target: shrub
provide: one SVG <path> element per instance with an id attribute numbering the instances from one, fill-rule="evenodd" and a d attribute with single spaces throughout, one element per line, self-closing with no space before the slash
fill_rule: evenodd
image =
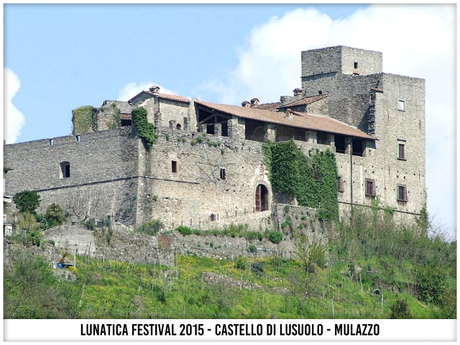
<path id="1" fill-rule="evenodd" d="M 24 191 L 16 194 L 13 198 L 13 200 L 20 212 L 29 212 L 34 213 L 36 209 L 40 204 L 40 197 L 36 191 Z"/>
<path id="2" fill-rule="evenodd" d="M 136 232 L 141 233 L 152 236 L 156 235 L 163 227 L 164 229 L 164 224 L 159 220 L 152 220 L 149 222 L 145 223 L 141 225 L 135 230 Z"/>
<path id="3" fill-rule="evenodd" d="M 47 222 L 49 227 L 57 226 L 63 224 L 65 220 L 65 217 L 63 209 L 57 204 L 53 203 L 47 209 L 45 214 L 45 218 Z"/>
<path id="4" fill-rule="evenodd" d="M 251 253 L 255 253 L 257 249 L 258 248 L 254 245 L 253 244 L 249 245 L 248 249 Z"/>
<path id="5" fill-rule="evenodd" d="M 20 212 L 18 216 L 18 224 L 20 229 L 24 230 L 28 230 L 32 231 L 33 230 L 37 230 L 40 226 L 36 219 L 36 218 L 32 213 L 28 212 Z"/>
<path id="6" fill-rule="evenodd" d="M 390 307 L 391 313 L 390 318 L 393 319 L 410 319 L 411 315 L 407 300 L 402 300 L 398 298 L 397 299 L 394 304 Z"/>
<path id="7" fill-rule="evenodd" d="M 167 301 L 166 300 L 165 294 L 163 289 L 157 285 L 153 285 L 152 288 L 152 292 L 155 297 L 157 300 L 159 302 L 163 304 Z"/>
<path id="8" fill-rule="evenodd" d="M 190 227 L 183 226 L 179 226 L 176 230 L 184 236 L 192 234 L 192 229 L 188 228 Z"/>
<path id="9" fill-rule="evenodd" d="M 280 232 L 274 231 L 270 231 L 268 235 L 268 239 L 273 243 L 277 244 L 280 243 L 283 237 L 282 233 Z"/>
<path id="10" fill-rule="evenodd" d="M 439 268 L 435 267 L 436 268 L 427 268 L 419 269 L 416 273 L 416 281 L 420 298 L 423 301 L 429 303 L 439 304 L 442 300 L 444 292 L 447 286 L 446 278 L 446 274 Z"/>
<path id="11" fill-rule="evenodd" d="M 240 256 L 240 257 L 237 258 L 235 265 L 236 268 L 241 270 L 245 270 L 247 267 L 247 263 L 246 259 Z"/>

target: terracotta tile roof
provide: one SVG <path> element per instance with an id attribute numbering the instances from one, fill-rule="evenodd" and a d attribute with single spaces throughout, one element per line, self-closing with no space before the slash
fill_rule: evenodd
<path id="1" fill-rule="evenodd" d="M 280 106 L 279 108 L 283 108 L 294 107 L 296 106 L 310 104 L 315 102 L 321 99 L 328 97 L 327 93 L 323 95 L 307 96 L 300 99 L 296 101 L 286 104 Z"/>
<path id="2" fill-rule="evenodd" d="M 131 114 L 121 113 L 120 116 L 121 119 L 126 120 L 131 120 L 132 117 Z"/>
<path id="3" fill-rule="evenodd" d="M 219 104 L 195 100 L 195 103 L 227 114 L 243 118 L 293 127 L 309 129 L 339 134 L 367 139 L 375 140 L 375 138 L 354 127 L 337 120 L 325 116 L 313 115 L 292 111 L 290 116 L 282 112 L 274 112 L 261 109 L 254 107 L 246 107 L 230 105 Z"/>
<path id="4" fill-rule="evenodd" d="M 185 103 L 190 103 L 190 100 L 187 98 L 182 96 L 169 94 L 159 93 L 154 93 L 149 91 L 145 91 L 145 90 L 140 92 L 140 93 L 128 100 L 128 103 L 132 103 L 135 99 L 143 94 L 145 94 L 156 97 L 170 100 L 175 101 L 177 101 Z"/>
<path id="5" fill-rule="evenodd" d="M 274 111 L 276 111 L 281 104 L 280 102 L 275 102 L 271 103 L 267 103 L 259 104 L 257 107 L 257 108 L 265 110 Z"/>
<path id="6" fill-rule="evenodd" d="M 160 98 L 176 101 L 187 103 L 190 103 L 190 100 L 187 98 L 182 96 L 170 94 L 154 93 L 148 92 L 151 94 L 156 96 Z"/>

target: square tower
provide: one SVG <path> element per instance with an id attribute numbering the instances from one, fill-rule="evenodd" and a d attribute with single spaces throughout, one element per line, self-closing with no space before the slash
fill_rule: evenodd
<path id="1" fill-rule="evenodd" d="M 302 61 L 302 77 L 308 77 L 334 73 L 332 74 L 361 75 L 377 74 L 382 72 L 382 53 L 380 52 L 360 49 L 343 46 L 335 46 L 326 48 L 304 51 L 301 53 Z"/>

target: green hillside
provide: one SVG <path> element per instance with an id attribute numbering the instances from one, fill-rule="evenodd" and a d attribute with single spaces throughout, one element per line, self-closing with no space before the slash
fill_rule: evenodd
<path id="1" fill-rule="evenodd" d="M 396 226 L 390 218 L 379 219 L 371 214 L 357 212 L 351 220 L 328 226 L 328 246 L 308 242 L 304 236 L 295 239 L 297 259 L 242 257 L 231 260 L 176 255 L 174 266 L 169 267 L 156 265 L 97 260 L 86 257 L 77 257 L 77 268 L 54 270 L 39 257 L 40 249 L 33 245 L 24 250 L 18 241 L 10 242 L 5 250 L 4 273 L 4 318 L 254 318 L 449 318 L 456 318 L 456 242 L 448 242 L 440 236 L 426 236 L 424 226 Z"/>

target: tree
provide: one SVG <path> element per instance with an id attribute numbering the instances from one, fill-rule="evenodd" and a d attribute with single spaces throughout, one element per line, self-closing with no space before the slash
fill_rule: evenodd
<path id="1" fill-rule="evenodd" d="M 63 224 L 65 220 L 65 217 L 63 209 L 57 204 L 53 203 L 47 209 L 45 214 L 45 218 L 48 223 L 48 226 L 51 227 Z"/>
<path id="2" fill-rule="evenodd" d="M 34 213 L 40 204 L 40 197 L 36 191 L 24 191 L 16 194 L 13 198 L 13 200 L 20 212 L 27 212 Z"/>

